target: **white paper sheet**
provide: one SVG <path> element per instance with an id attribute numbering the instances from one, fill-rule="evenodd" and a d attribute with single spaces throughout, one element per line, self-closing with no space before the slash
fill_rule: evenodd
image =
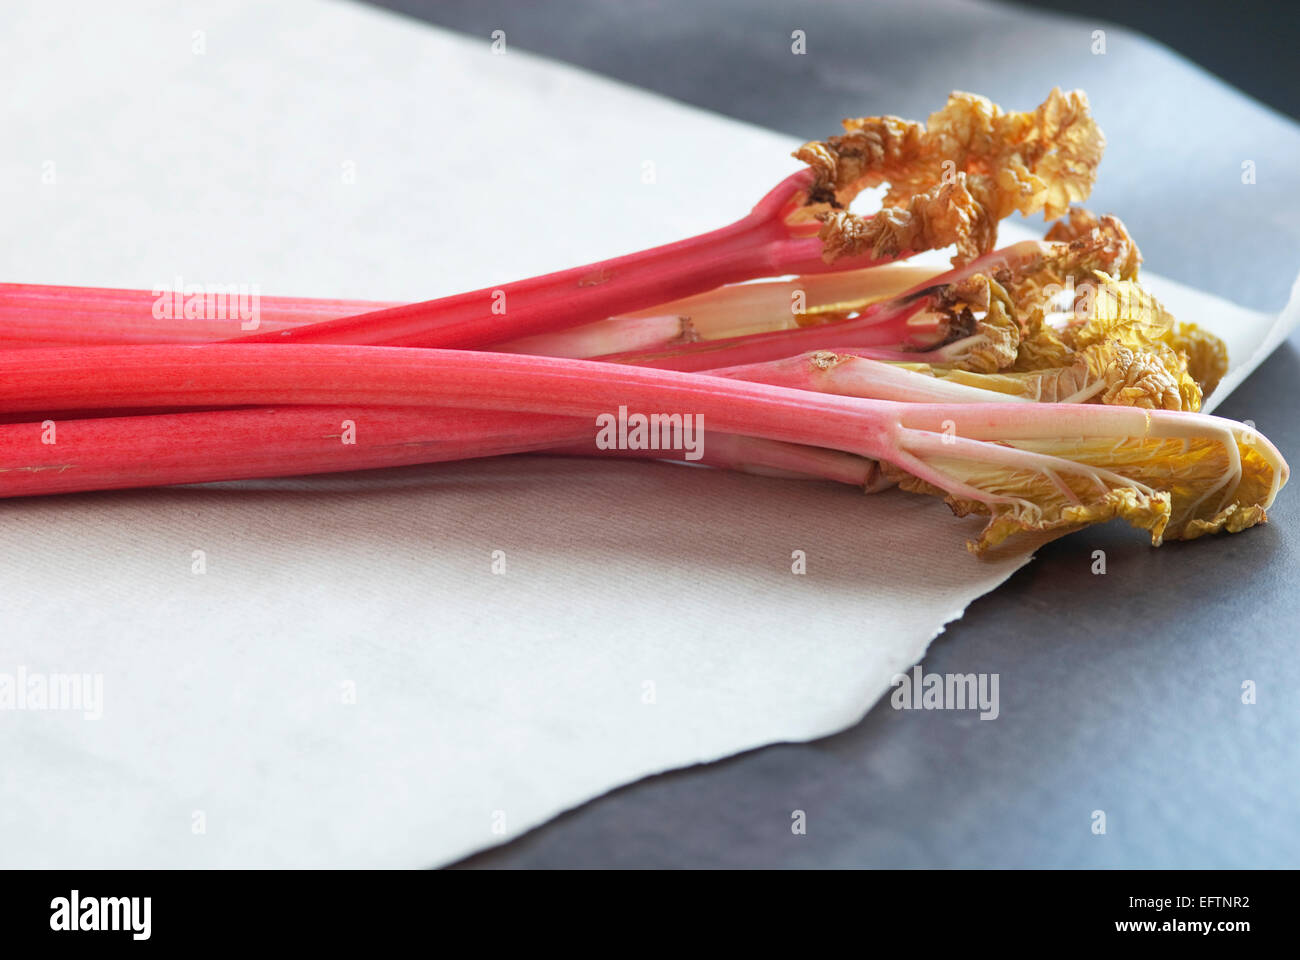
<path id="1" fill-rule="evenodd" d="M 75 496 L 0 503 L 0 674 L 102 676 L 102 701 L 89 711 L 0 710 L 0 866 L 429 866 L 503 841 L 623 782 L 771 742 L 824 736 L 856 721 L 950 619 L 1028 560 L 1025 552 L 979 564 L 961 546 L 979 523 L 953 520 L 937 501 L 891 492 L 868 501 L 849 490 L 660 465 L 521 458 L 351 476 Z M 258 284 L 265 293 L 417 300 L 611 256 L 730 222 L 791 168 L 790 140 L 539 60 L 358 6 L 311 2 L 61 4 L 56 18 L 42 2 L 16 0 L 0 10 L 0 79 L 17 100 L 7 113 L 0 181 L 9 185 L 0 244 L 8 280 L 146 288 L 173 281 Z M 1179 314 L 1230 336 L 1235 359 L 1250 357 L 1296 319 L 1257 315 L 1150 278 Z M 791 574 L 794 550 L 807 551 L 807 574 Z M 504 551 L 505 573 L 492 573 L 493 551 Z"/>

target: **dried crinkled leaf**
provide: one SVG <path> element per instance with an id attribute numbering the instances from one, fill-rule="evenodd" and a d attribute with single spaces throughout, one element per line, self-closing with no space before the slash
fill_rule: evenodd
<path id="1" fill-rule="evenodd" d="M 1191 539 L 1223 528 L 1233 533 L 1266 519 L 1265 510 L 1286 478 L 1287 466 L 1271 443 L 1241 425 L 1218 418 L 1203 418 L 1220 427 L 1219 435 L 1134 439 L 1118 445 L 1099 439 L 1017 443 L 1023 449 L 1035 449 L 1105 468 L 1169 496 L 1171 513 L 1162 539 Z M 1189 420 L 1202 415 L 1176 414 Z M 1153 533 L 1153 544 L 1161 542 Z"/>
<path id="2" fill-rule="evenodd" d="M 928 148 L 925 124 L 887 115 L 878 117 L 843 120 L 845 134 L 831 137 L 824 142 L 810 141 L 793 153 L 796 158 L 809 165 L 816 177 L 809 193 L 809 204 L 846 208 L 862 190 L 888 182 L 909 180 Z"/>
<path id="3" fill-rule="evenodd" d="M 1096 402 L 1145 408 L 1174 410 L 1191 409 L 1196 400 L 1194 383 L 1190 384 L 1194 395 L 1186 396 L 1182 390 L 1189 384 L 1176 373 L 1182 368 L 1182 359 L 1161 344 L 1161 355 L 1135 351 L 1115 341 L 1106 341 L 1073 353 L 1068 365 L 1021 371 L 979 370 L 963 358 L 963 366 L 908 364 L 910 369 L 926 372 L 945 380 L 1040 402 L 1057 403 L 1077 403 Z"/>
<path id="4" fill-rule="evenodd" d="M 968 189 L 965 175 L 961 174 L 951 181 L 912 196 L 906 202 L 895 207 L 886 207 L 870 218 L 863 218 L 843 210 L 830 212 L 824 216 L 819 236 L 823 243 L 823 257 L 828 263 L 843 257 L 869 253 L 875 258 L 893 258 L 905 251 L 927 250 L 955 244 L 958 250 L 956 261 L 963 262 L 992 247 L 996 236 L 996 224 Z"/>
<path id="5" fill-rule="evenodd" d="M 1099 217 L 1083 207 L 1071 207 L 1064 218 L 1055 222 L 1043 238 L 1050 242 L 1066 244 L 1066 249 L 1061 256 L 1061 267 L 1085 274 L 1100 270 L 1125 280 L 1136 280 L 1142 260 L 1140 251 L 1124 224 L 1118 217 L 1108 214 Z"/>
<path id="6" fill-rule="evenodd" d="M 1120 281 L 1098 272 L 1075 300 L 1076 320 L 1061 328 L 1049 324 L 1041 306 L 1035 307 L 1021 326 L 1008 313 L 1016 306 L 1003 286 L 978 273 L 935 294 L 933 309 L 948 318 L 944 352 L 951 361 L 912 367 L 967 384 L 1047 402 L 1096 402 L 1159 409 L 1198 411 L 1203 395 L 1189 371 L 1187 358 L 1169 345 L 1178 326 L 1164 308 L 1133 281 Z"/>
<path id="7" fill-rule="evenodd" d="M 1166 349 L 1159 354 L 1132 350 L 1117 341 L 1108 341 L 1085 350 L 1085 362 L 1097 362 L 1096 377 L 1101 386 L 1099 397 L 1100 402 L 1148 409 L 1193 410 L 1199 409 L 1199 397 L 1192 398 L 1192 405 L 1185 405 L 1180 376 L 1170 367 L 1186 367 L 1173 352 Z"/>
<path id="8" fill-rule="evenodd" d="M 1038 370 L 1068 366 L 1072 361 L 1073 348 L 1065 342 L 1060 331 L 1047 322 L 1046 313 L 1041 307 L 1036 307 L 1020 320 L 1021 332 L 1017 358 L 1010 369 L 1017 371 Z"/>
<path id="9" fill-rule="evenodd" d="M 1012 306 L 1006 290 L 986 275 L 976 274 L 958 283 L 947 286 L 936 296 L 934 310 L 947 318 L 946 342 L 960 344 L 960 360 L 957 365 L 972 372 L 989 373 L 1011 366 L 1017 358 L 1021 331 L 1009 312 Z"/>
<path id="10" fill-rule="evenodd" d="M 1178 322 L 1157 299 L 1145 291 L 1136 281 L 1141 255 L 1119 219 L 1108 215 L 1097 219 L 1080 208 L 1072 209 L 1069 229 L 1074 237 L 1068 241 L 1066 254 L 1034 272 L 1039 281 L 1048 276 L 1059 287 L 1076 280 L 1076 312 L 1086 323 L 1075 336 L 1075 347 L 1118 335 L 1132 345 L 1163 343 L 1185 359 L 1185 374 L 1199 386 L 1195 404 L 1184 409 L 1198 410 L 1201 398 L 1213 390 L 1228 370 L 1227 350 L 1223 341 L 1194 324 Z M 1020 305 L 1033 296 L 1024 284 L 1013 286 Z M 1056 231 L 1060 224 L 1047 233 L 1047 239 L 1062 238 L 1066 231 Z M 1193 393 L 1184 385 L 1184 395 Z M 1042 295 L 1041 285 L 1035 293 Z"/>
<path id="11" fill-rule="evenodd" d="M 934 368 L 1023 375 L 987 388 L 1056 402 L 1097 402 L 1163 409 L 1199 410 L 1206 390 L 1216 385 L 1227 368 L 1226 347 L 1216 338 L 1191 324 L 1181 324 L 1133 279 L 1119 279 L 1097 268 L 1089 276 L 1078 272 L 1083 264 L 1107 264 L 1122 274 L 1133 274 L 1140 259 L 1118 220 L 1084 215 L 1071 218 L 1074 240 L 1059 241 L 1059 256 L 1036 257 L 1025 270 L 1001 270 L 995 282 L 976 274 L 935 294 L 935 309 L 951 317 L 943 351 L 951 360 Z M 1046 313 L 1056 293 L 1073 291 L 1072 310 L 1062 326 L 1051 324 Z M 985 343 L 1003 324 L 1016 327 L 1016 335 L 998 338 L 998 350 L 983 349 Z M 978 324 L 973 319 L 984 302 L 990 304 Z M 1061 285 L 1042 285 L 1043 278 L 1064 281 Z M 980 289 L 997 292 L 972 297 Z M 983 337 L 971 337 L 978 326 Z"/>
<path id="12" fill-rule="evenodd" d="M 1060 334 L 1060 339 L 1074 352 L 1090 355 L 1090 365 L 1106 383 L 1100 402 L 1169 409 L 1199 410 L 1203 391 L 1189 372 L 1187 358 L 1169 344 L 1178 325 L 1170 313 L 1133 280 L 1117 280 L 1098 270 L 1075 301 L 1076 317 Z"/>
<path id="13" fill-rule="evenodd" d="M 845 134 L 806 144 L 794 154 L 815 172 L 808 203 L 814 212 L 838 219 L 825 252 L 826 260 L 871 249 L 919 251 L 956 243 L 955 263 L 964 263 L 996 245 L 996 223 L 1016 210 L 1026 215 L 1041 209 L 1049 220 L 1061 215 L 1071 203 L 1088 197 L 1104 147 L 1104 138 L 1090 113 L 1086 96 L 1080 90 L 1065 94 L 1055 87 L 1045 102 L 1032 112 L 1007 113 L 984 97 L 957 91 L 924 125 L 890 116 L 844 120 Z M 828 207 L 842 211 L 861 190 L 883 184 L 890 185 L 877 216 L 886 219 L 872 235 L 845 222 L 863 219 L 847 213 L 837 216 Z M 926 214 L 918 224 L 918 202 Z M 942 224 L 944 229 L 927 230 L 929 224 Z M 861 236 L 859 243 L 843 242 Z"/>
<path id="14" fill-rule="evenodd" d="M 1179 322 L 1174 324 L 1163 340 L 1173 349 L 1185 357 L 1188 372 L 1200 387 L 1203 396 L 1208 396 L 1217 386 L 1227 371 L 1229 364 L 1226 346 L 1222 340 L 1192 323 Z"/>
<path id="15" fill-rule="evenodd" d="M 1265 520 L 1265 511 L 1287 478 L 1288 467 L 1271 443 L 1237 423 L 1198 414 L 1025 404 L 1000 417 L 983 410 L 963 421 L 961 412 L 946 413 L 956 425 L 956 436 L 942 436 L 910 426 L 905 412 L 898 442 L 901 452 L 884 470 L 905 490 L 942 495 L 958 516 L 981 512 L 991 517 L 980 538 L 969 545 L 973 552 L 983 553 L 1016 533 L 1074 528 L 1119 517 L 1150 533 L 1154 546 L 1166 539 L 1193 539 L 1210 532 L 1235 532 Z"/>
<path id="16" fill-rule="evenodd" d="M 1027 319 L 1035 308 L 1044 308 L 1057 293 L 1073 289 L 1080 295 L 1088 295 L 1087 282 L 1101 272 L 1122 281 L 1136 281 L 1141 260 L 1140 252 L 1122 222 L 1112 215 L 1096 217 L 1082 208 L 1072 208 L 1068 219 L 1056 223 L 1046 234 L 1047 250 L 1012 269 L 1005 269 L 994 275 L 1007 290 L 1016 306 L 1017 314 Z"/>
<path id="17" fill-rule="evenodd" d="M 1094 281 L 1099 272 L 1121 280 L 1135 280 L 1141 255 L 1119 219 L 1109 216 L 1098 218 L 1082 208 L 1072 208 L 1068 219 L 1053 226 L 1046 242 L 1031 247 L 1033 254 L 1014 259 L 1011 264 L 998 266 L 991 277 L 976 273 L 933 294 L 934 310 L 957 317 L 950 305 L 964 301 L 978 314 L 986 305 L 972 305 L 970 291 L 973 285 L 992 289 L 1007 318 L 1014 320 L 1023 334 L 1014 339 L 1027 356 L 1007 355 L 1000 368 L 1036 369 L 1068 364 L 1072 345 L 1061 341 L 1058 333 L 1045 319 L 1058 294 L 1076 293 L 1075 312 L 1082 318 L 1094 313 L 1093 297 L 1098 287 Z M 1107 315 L 1125 322 L 1145 309 L 1153 314 L 1153 323 L 1173 324 L 1173 318 L 1135 284 L 1123 294 L 1138 298 L 1126 315 L 1114 306 Z M 946 344 L 970 336 L 970 326 L 950 321 Z M 994 317 L 992 325 L 1001 325 L 1001 317 Z"/>
<path id="18" fill-rule="evenodd" d="M 1131 485 L 1115 484 L 1066 496 L 1061 489 L 1061 473 L 986 467 L 955 459 L 935 458 L 928 462 L 937 469 L 961 478 L 962 482 L 1006 499 L 1000 503 L 949 495 L 942 489 L 889 464 L 883 464 L 884 474 L 905 491 L 941 496 L 956 516 L 986 515 L 990 518 L 977 540 L 967 541 L 968 550 L 980 556 L 1017 534 L 1072 529 L 1120 518 L 1151 534 L 1153 546 L 1162 543 L 1172 511 L 1170 494 L 1162 491 L 1145 491 Z M 1052 464 L 1058 471 L 1063 469 L 1060 464 Z"/>

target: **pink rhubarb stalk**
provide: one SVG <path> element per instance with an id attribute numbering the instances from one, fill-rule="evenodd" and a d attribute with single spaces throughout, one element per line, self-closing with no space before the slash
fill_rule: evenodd
<path id="1" fill-rule="evenodd" d="M 989 253 L 962 266 L 931 276 L 902 292 L 864 307 L 858 315 L 844 321 L 675 345 L 663 350 L 626 352 L 597 357 L 608 362 L 641 365 L 685 371 L 702 371 L 719 367 L 758 363 L 788 357 L 811 350 L 830 349 L 869 355 L 881 360 L 905 359 L 924 363 L 924 357 L 900 355 L 935 347 L 945 332 L 944 318 L 930 311 L 938 295 L 948 286 L 979 273 L 991 273 L 1023 262 L 1042 252 L 1044 245 L 1031 239 Z M 715 291 L 712 298 L 742 297 L 744 286 Z M 772 325 L 780 317 L 770 315 L 762 319 Z M 926 356 L 938 356 L 931 350 L 926 350 Z"/>
<path id="2" fill-rule="evenodd" d="M 701 418 L 709 430 L 839 451 L 886 462 L 954 498 L 963 512 L 977 505 L 994 515 L 974 549 L 983 552 L 1017 530 L 1064 529 L 1120 515 L 1149 530 L 1157 545 L 1164 535 L 1193 538 L 1218 529 L 1238 530 L 1260 522 L 1289 471 L 1273 445 L 1238 423 L 1196 414 L 1126 407 L 1035 403 L 925 403 L 859 399 L 721 377 L 587 361 L 453 350 L 299 344 L 291 345 L 240 345 L 105 347 L 16 351 L 0 355 L 0 410 L 12 413 L 62 409 L 271 404 L 455 407 L 601 419 L 626 410 Z M 134 460 L 139 451 L 120 446 L 115 456 Z"/>
<path id="3" fill-rule="evenodd" d="M 677 459 L 682 455 L 669 450 L 609 451 L 596 449 L 592 422 L 567 416 L 447 408 L 389 407 L 287 406 L 56 421 L 55 443 L 46 443 L 48 423 L 23 422 L 0 425 L 0 498 L 310 474 L 423 464 L 531 452 L 551 452 L 569 455 Z M 701 464 L 772 476 L 831 480 L 873 490 L 883 486 L 876 463 L 853 455 L 803 446 L 711 432 L 702 444 Z"/>
<path id="4" fill-rule="evenodd" d="M 801 206 L 814 177 L 807 170 L 791 175 L 764 197 L 748 216 L 729 226 L 689 239 L 589 265 L 426 302 L 389 308 L 366 314 L 238 338 L 240 342 L 317 343 L 469 348 L 550 332 L 648 308 L 727 284 L 759 277 L 862 268 L 886 261 L 863 255 L 829 264 L 822 259 L 822 241 L 809 234 L 809 224 L 791 225 L 786 220 Z"/>
<path id="5" fill-rule="evenodd" d="M 0 349 L 29 349 L 38 347 L 186 343 L 205 343 L 224 340 L 239 333 L 243 321 L 234 311 L 231 299 L 201 292 L 176 297 L 172 291 L 161 291 L 0 283 Z M 625 351 L 663 349 L 692 338 L 691 323 L 683 316 L 667 314 L 604 319 L 587 325 L 494 345 L 493 350 L 580 358 Z M 399 305 L 370 301 L 258 296 L 257 329 L 268 333 Z M 186 306 L 193 303 L 195 316 L 185 317 Z"/>
<path id="6" fill-rule="evenodd" d="M 895 443 L 900 427 L 940 431 L 943 418 L 962 417 L 966 439 L 1044 439 L 1074 436 L 1105 436 L 1114 426 L 1146 425 L 1135 435 L 1144 436 L 1167 424 L 1176 437 L 1215 418 L 1120 407 L 1005 402 L 992 404 L 916 403 L 862 399 L 714 376 L 589 361 L 452 350 L 312 344 L 227 344 L 40 349 L 0 354 L 0 410 L 9 413 L 72 409 L 262 405 L 449 406 L 595 418 L 621 407 L 704 416 L 709 429 L 887 458 L 900 452 Z"/>
<path id="7" fill-rule="evenodd" d="M 228 299 L 218 302 L 214 294 L 210 305 L 205 294 L 178 295 L 173 291 L 161 291 L 0 283 L 0 348 L 11 349 L 44 346 L 106 345 L 138 343 L 200 343 L 218 341 L 241 335 L 241 322 Z M 386 303 L 370 301 L 258 296 L 258 330 L 272 332 L 391 306 Z M 201 297 L 205 300 L 201 318 L 177 315 L 177 302 Z M 160 310 L 160 297 L 170 299 L 169 310 Z"/>

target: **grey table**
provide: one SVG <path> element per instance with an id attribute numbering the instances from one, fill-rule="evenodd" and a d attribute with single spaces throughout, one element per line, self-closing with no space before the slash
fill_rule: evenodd
<path id="1" fill-rule="evenodd" d="M 927 671 L 1001 675 L 1001 717 L 991 724 L 954 712 L 896 712 L 883 703 L 842 734 L 808 744 L 772 746 L 699 768 L 658 776 L 611 793 L 505 846 L 464 861 L 474 867 L 601 866 L 1300 866 L 1300 662 L 1296 657 L 1300 602 L 1293 584 L 1300 539 L 1300 502 L 1290 489 L 1279 500 L 1271 525 L 1247 534 L 1152 550 L 1136 532 L 1111 524 L 1057 540 L 1000 589 L 974 603 L 934 644 L 924 660 Z M 1086 88 L 1111 142 L 1091 207 L 1120 213 L 1138 238 L 1150 269 L 1260 309 L 1279 310 L 1300 265 L 1300 204 L 1293 158 L 1300 154 L 1300 131 L 1293 123 L 1242 97 L 1156 44 L 1104 23 L 955 1 L 829 3 L 566 0 L 541 4 L 492 0 L 397 0 L 383 5 L 483 38 L 503 28 L 512 44 L 731 116 L 803 137 L 823 137 L 842 116 L 887 112 L 922 118 L 954 88 L 975 90 L 1018 110 L 1039 102 L 1051 85 Z M 1254 422 L 1295 461 L 1300 444 L 1293 388 L 1300 378 L 1296 341 L 1281 348 L 1218 412 Z M 791 834 L 791 810 L 807 811 L 807 835 Z M 791 55 L 794 29 L 807 33 L 808 55 Z M 1090 572 L 1097 549 L 1107 552 L 1107 574 Z M 1092 832 L 1094 809 L 1107 813 L 1106 834 Z M 1245 680 L 1256 684 L 1257 703 L 1241 703 Z M 1244 161 L 1255 162 L 1256 183 L 1240 182 Z M 1095 53 L 1095 30 L 1105 30 L 1106 53 Z"/>

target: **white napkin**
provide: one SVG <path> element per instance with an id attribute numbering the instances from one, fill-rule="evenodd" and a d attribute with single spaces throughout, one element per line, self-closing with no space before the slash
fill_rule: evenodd
<path id="1" fill-rule="evenodd" d="M 89 674 L 103 694 L 85 710 L 0 709 L 0 866 L 425 866 L 452 862 L 633 779 L 770 743 L 821 737 L 855 722 L 963 608 L 1030 559 L 1027 550 L 981 564 L 962 548 L 979 521 L 955 521 L 938 501 L 891 492 L 868 499 L 850 490 L 663 465 L 518 458 L 355 475 L 0 502 L 0 681 Z M 186 282 L 257 284 L 264 293 L 418 300 L 624 253 L 731 222 L 794 166 L 792 141 L 521 53 L 361 7 L 308 1 L 62 3 L 57 18 L 36 0 L 10 0 L 0 13 L 0 81 L 23 94 L 8 112 L 0 181 L 8 183 L 0 255 L 11 281 L 139 287 Z M 1262 315 L 1148 276 L 1178 314 L 1227 335 L 1236 364 L 1217 401 L 1296 323 L 1296 299 L 1282 317 Z M 792 573 L 793 552 L 806 552 L 807 573 Z"/>

